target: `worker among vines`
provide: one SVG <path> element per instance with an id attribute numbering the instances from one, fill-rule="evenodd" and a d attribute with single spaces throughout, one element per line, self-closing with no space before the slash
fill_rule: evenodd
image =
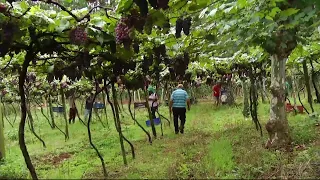
<path id="1" fill-rule="evenodd" d="M 285 83 L 285 92 L 286 98 L 289 98 L 292 90 L 291 87 L 290 83 L 287 81 Z"/>
<path id="2" fill-rule="evenodd" d="M 213 95 L 213 96 L 216 102 L 216 106 L 218 106 L 220 101 L 221 88 L 221 84 L 222 83 L 218 82 L 212 87 Z"/>
<path id="3" fill-rule="evenodd" d="M 77 115 L 77 109 L 76 107 L 74 94 L 70 96 L 70 101 L 69 99 L 70 103 L 69 101 L 70 108 L 69 113 L 69 124 L 71 124 L 71 122 L 75 123 L 76 113 Z"/>
<path id="4" fill-rule="evenodd" d="M 152 114 L 152 118 L 155 119 L 156 117 L 156 112 L 158 108 L 158 97 L 156 93 L 154 88 L 151 86 L 150 85 L 148 89 L 149 95 L 148 101 L 149 105 L 149 106 L 151 110 Z"/>
<path id="5" fill-rule="evenodd" d="M 89 97 L 86 99 L 85 109 L 85 113 L 84 117 L 85 115 L 85 117 L 86 122 L 88 118 L 90 113 L 91 113 L 91 112 L 93 105 L 93 101 L 94 95 L 92 92 Z"/>
<path id="6" fill-rule="evenodd" d="M 174 120 L 175 134 L 178 134 L 180 129 L 180 133 L 183 134 L 184 132 L 184 128 L 186 120 L 186 105 L 189 111 L 191 105 L 189 97 L 186 91 L 184 90 L 183 89 L 183 85 L 181 84 L 179 84 L 176 90 L 172 93 L 169 105 L 170 111 L 170 113 L 174 112 L 173 113 Z M 181 122 L 179 128 L 179 124 L 178 120 L 179 118 Z"/>

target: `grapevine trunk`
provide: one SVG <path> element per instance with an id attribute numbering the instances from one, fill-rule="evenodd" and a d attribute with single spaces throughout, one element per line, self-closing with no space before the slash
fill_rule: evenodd
<path id="1" fill-rule="evenodd" d="M 24 87 L 27 71 L 29 64 L 34 57 L 30 52 L 27 52 L 24 63 L 23 64 L 22 69 L 20 73 L 19 80 L 19 92 L 21 100 L 21 118 L 19 126 L 19 145 L 25 160 L 25 162 L 32 178 L 33 179 L 35 180 L 38 179 L 36 172 L 36 171 L 33 165 L 25 143 L 25 131 L 24 133 L 26 120 L 27 112 L 26 114 L 27 109 L 26 104 L 26 100 Z"/>
<path id="2" fill-rule="evenodd" d="M 286 147 L 290 142 L 289 132 L 288 127 L 288 122 L 286 117 L 285 104 L 285 71 L 286 59 L 279 59 L 277 55 L 273 55 L 271 58 L 271 87 L 270 85 L 271 93 L 270 116 L 270 118 L 266 125 L 266 129 L 269 135 L 269 138 L 266 144 L 266 148 L 276 147 L 274 148 Z"/>
<path id="3" fill-rule="evenodd" d="M 5 146 L 4 133 L 3 120 L 2 107 L 0 104 L 0 160 L 2 160 L 5 156 Z"/>

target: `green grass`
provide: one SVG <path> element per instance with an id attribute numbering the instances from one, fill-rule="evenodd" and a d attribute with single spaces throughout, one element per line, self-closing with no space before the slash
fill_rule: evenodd
<path id="1" fill-rule="evenodd" d="M 230 140 L 225 139 L 221 138 L 213 142 L 209 145 L 209 151 L 207 155 L 207 161 L 208 169 L 210 169 L 214 171 L 216 175 L 216 176 L 221 178 L 221 175 L 226 173 L 227 172 L 231 172 L 234 168 L 235 164 L 233 160 L 234 155 L 233 152 L 232 144 L 231 144 Z"/>
<path id="2" fill-rule="evenodd" d="M 93 142 L 103 155 L 106 165 L 109 177 L 118 179 L 129 178 L 134 179 L 138 178 L 153 179 L 173 178 L 177 179 L 190 178 L 286 178 L 312 178 L 319 177 L 318 170 L 314 164 L 319 161 L 320 144 L 318 138 L 319 129 L 314 125 L 314 121 L 305 115 L 288 115 L 291 134 L 296 145 L 305 145 L 307 149 L 288 152 L 266 150 L 263 146 L 267 138 L 267 134 L 264 129 L 264 135 L 261 139 L 259 132 L 255 130 L 252 120 L 245 120 L 242 115 L 242 106 L 233 107 L 223 106 L 217 108 L 209 103 L 201 103 L 192 107 L 191 111 L 187 113 L 187 120 L 185 134 L 174 135 L 172 123 L 170 128 L 166 122 L 164 126 L 164 136 L 161 136 L 160 126 L 157 127 L 158 137 L 152 145 L 148 144 L 146 134 L 128 117 L 128 111 L 123 112 L 122 127 L 124 135 L 135 145 L 136 159 L 132 159 L 129 146 L 125 144 L 127 153 L 128 165 L 124 167 L 120 149 L 119 138 L 111 118 L 110 109 L 108 109 L 108 119 L 109 127 L 103 128 L 95 117 L 92 127 Z M 40 179 L 41 178 L 63 179 L 86 178 L 102 178 L 101 164 L 95 152 L 89 144 L 86 127 L 77 121 L 75 124 L 70 125 L 70 139 L 65 143 L 63 135 L 57 130 L 52 130 L 45 120 L 38 111 L 38 119 L 35 117 L 35 129 L 47 144 L 47 148 L 43 148 L 41 144 L 30 132 L 26 126 L 26 140 L 28 149 Z M 12 129 L 6 122 L 5 130 L 7 157 L 0 165 L 0 177 L 30 178 L 29 174 L 19 148 L 17 131 L 18 123 Z M 269 117 L 269 104 L 259 104 L 259 117 L 263 128 Z M 145 126 L 147 114 L 144 110 L 138 110 L 136 119 Z M 63 117 L 57 117 L 57 121 L 60 128 L 64 129 Z M 162 107 L 160 112 L 168 118 L 167 107 Z M 107 125 L 107 120 L 103 117 L 103 122 Z M 148 128 L 150 134 L 152 129 Z"/>

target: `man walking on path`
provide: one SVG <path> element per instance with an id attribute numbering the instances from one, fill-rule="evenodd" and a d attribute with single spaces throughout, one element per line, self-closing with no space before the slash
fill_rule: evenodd
<path id="1" fill-rule="evenodd" d="M 183 134 L 184 132 L 184 127 L 186 120 L 186 105 L 189 111 L 190 109 L 190 105 L 191 105 L 189 97 L 186 91 L 182 89 L 184 85 L 180 84 L 179 84 L 176 90 L 172 93 L 169 105 L 170 111 L 170 113 L 173 112 L 174 120 L 175 133 L 178 134 L 180 129 L 180 133 Z M 180 119 L 181 123 L 179 128 L 178 118 Z"/>

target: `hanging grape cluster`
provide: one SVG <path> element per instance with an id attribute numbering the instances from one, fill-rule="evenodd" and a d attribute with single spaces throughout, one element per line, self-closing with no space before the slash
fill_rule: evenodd
<path id="1" fill-rule="evenodd" d="M 148 74 L 149 73 L 149 69 L 152 64 L 153 60 L 153 55 L 148 55 L 150 56 L 144 56 L 143 58 L 142 67 L 142 71 L 144 74 Z"/>
<path id="2" fill-rule="evenodd" d="M 147 0 L 134 0 L 134 1 L 137 5 L 139 7 L 141 16 L 146 16 L 148 13 L 148 4 Z"/>
<path id="3" fill-rule="evenodd" d="M 82 45 L 86 43 L 87 41 L 87 33 L 86 33 L 84 28 L 80 27 L 76 27 L 76 28 L 71 30 L 69 36 L 72 43 L 78 45 Z"/>
<path id="4" fill-rule="evenodd" d="M 146 22 L 146 17 L 142 14 L 140 12 L 140 15 L 136 9 L 133 9 L 132 11 L 131 9 L 130 22 L 138 32 L 142 33 Z"/>
<path id="5" fill-rule="evenodd" d="M 108 75 L 111 79 L 111 81 L 116 82 L 119 84 L 123 84 L 124 82 L 124 80 L 123 75 L 128 73 L 128 71 L 133 70 L 135 70 L 136 66 L 136 62 L 132 61 L 124 61 L 120 59 L 117 59 L 117 60 L 113 62 L 112 70 L 112 74 Z"/>
<path id="6" fill-rule="evenodd" d="M 177 80 L 188 79 L 188 77 L 185 77 L 186 73 L 186 71 L 188 68 L 188 67 L 190 60 L 189 53 L 185 52 L 183 53 L 185 54 L 177 56 L 174 60 L 174 61 L 170 68 L 169 66 L 170 77 L 171 75 L 171 80 Z M 190 75 L 189 73 L 188 76 Z"/>
<path id="7" fill-rule="evenodd" d="M 48 54 L 52 54 L 54 52 L 59 52 L 63 51 L 61 44 L 60 44 L 54 39 L 48 38 L 50 39 L 41 39 L 40 42 L 41 46 L 40 49 L 40 53 L 43 54 L 47 53 Z"/>
<path id="8" fill-rule="evenodd" d="M 9 22 L 2 25 L 1 40 L 1 41 L 5 43 L 11 43 L 13 39 L 15 32 L 16 34 L 17 28 L 14 23 Z"/>
<path id="9" fill-rule="evenodd" d="M 112 53 L 116 53 L 116 42 L 112 40 L 112 41 L 109 42 L 110 49 Z"/>
<path id="10" fill-rule="evenodd" d="M 135 29 L 140 32 L 142 32 L 145 24 L 145 18 L 141 17 L 137 11 L 136 10 L 132 10 L 130 15 L 121 18 L 115 30 L 116 34 L 116 42 L 119 44 L 123 44 L 125 48 L 125 49 L 129 50 L 132 42 L 130 35 L 134 29 Z"/>
<path id="11" fill-rule="evenodd" d="M 159 8 L 165 10 L 169 8 L 168 4 L 169 2 L 169 0 L 157 0 L 158 6 Z"/>
<path id="12" fill-rule="evenodd" d="M 57 90 L 57 83 L 53 81 L 53 82 L 50 83 L 51 87 L 52 90 L 55 91 Z"/>
<path id="13" fill-rule="evenodd" d="M 250 65 L 246 63 L 235 63 L 233 64 L 232 64 L 231 68 L 230 66 L 231 71 L 238 74 L 240 79 L 242 79 L 248 77 L 250 69 L 251 69 Z M 226 74 L 221 74 L 224 75 Z"/>
<path id="14" fill-rule="evenodd" d="M 191 17 L 188 17 L 184 19 L 180 18 L 178 18 L 176 22 L 176 32 L 175 34 L 176 38 L 180 38 L 181 36 L 181 32 L 183 31 L 185 35 L 189 36 L 188 35 L 190 34 L 191 22 Z"/>
<path id="15" fill-rule="evenodd" d="M 183 26 L 183 20 L 180 18 L 178 18 L 176 22 L 176 35 L 175 33 L 176 38 L 180 38 L 181 37 L 181 33 Z"/>
<path id="16" fill-rule="evenodd" d="M 60 85 L 60 86 L 62 89 L 66 89 L 68 86 L 67 82 L 62 82 Z"/>
<path id="17" fill-rule="evenodd" d="M 163 28 L 162 29 L 166 31 L 163 33 L 168 34 L 169 33 L 171 25 L 170 27 L 170 23 L 168 19 L 165 24 L 164 22 Z"/>
<path id="18" fill-rule="evenodd" d="M 7 10 L 7 6 L 4 4 L 0 4 L 0 13 L 5 13 Z"/>
<path id="19" fill-rule="evenodd" d="M 198 69 L 196 73 L 197 74 L 197 78 L 203 79 L 203 78 L 205 75 L 205 71 L 201 70 L 203 69 Z"/>
<path id="20" fill-rule="evenodd" d="M 36 74 L 33 72 L 29 72 L 28 74 L 27 72 L 26 79 L 27 84 L 28 83 L 32 83 L 36 81 Z"/>
<path id="21" fill-rule="evenodd" d="M 212 85 L 213 81 L 213 78 L 211 77 L 207 77 L 206 82 L 207 85 Z"/>
<path id="22" fill-rule="evenodd" d="M 165 10 L 169 8 L 168 4 L 169 2 L 169 0 L 148 0 L 150 5 L 155 9 L 161 9 Z"/>
<path id="23" fill-rule="evenodd" d="M 191 17 L 186 17 L 188 18 L 184 19 L 182 26 L 183 26 L 183 31 L 185 35 L 189 35 L 190 33 L 191 21 Z"/>
<path id="24" fill-rule="evenodd" d="M 76 56 L 74 60 L 75 60 L 76 64 L 77 65 L 79 69 L 86 69 L 90 67 L 91 61 L 93 57 L 90 55 L 88 51 L 83 51 L 85 52 L 78 52 L 80 53 Z"/>
<path id="25" fill-rule="evenodd" d="M 141 90 L 144 86 L 144 78 L 143 74 L 139 73 L 134 73 L 130 75 L 128 74 L 127 74 L 123 76 L 121 76 L 121 80 L 126 87 L 127 88 L 132 90 L 136 90 L 141 88 Z"/>
<path id="26" fill-rule="evenodd" d="M 166 55 L 166 46 L 164 44 L 160 44 L 162 45 L 153 48 L 154 53 L 157 58 L 164 57 L 165 59 Z"/>
<path id="27" fill-rule="evenodd" d="M 96 2 L 96 0 L 86 0 L 87 2 L 92 3 Z"/>
<path id="28" fill-rule="evenodd" d="M 184 80 L 188 81 L 186 82 L 191 82 L 192 72 L 186 72 L 184 76 Z"/>
<path id="29" fill-rule="evenodd" d="M 130 46 L 132 39 L 131 41 L 130 34 L 133 29 L 132 26 L 130 22 L 130 17 L 123 17 L 119 22 L 115 30 L 116 34 L 116 41 L 118 44 L 122 44 L 124 45 L 127 50 L 128 48 L 127 49 L 128 42 Z"/>
<path id="30" fill-rule="evenodd" d="M 137 42 L 134 42 L 133 47 L 135 53 L 139 53 L 140 49 L 139 48 L 139 42 L 135 41 Z"/>
<path id="31" fill-rule="evenodd" d="M 2 96 L 4 96 L 9 92 L 5 89 L 3 89 L 1 92 Z"/>

